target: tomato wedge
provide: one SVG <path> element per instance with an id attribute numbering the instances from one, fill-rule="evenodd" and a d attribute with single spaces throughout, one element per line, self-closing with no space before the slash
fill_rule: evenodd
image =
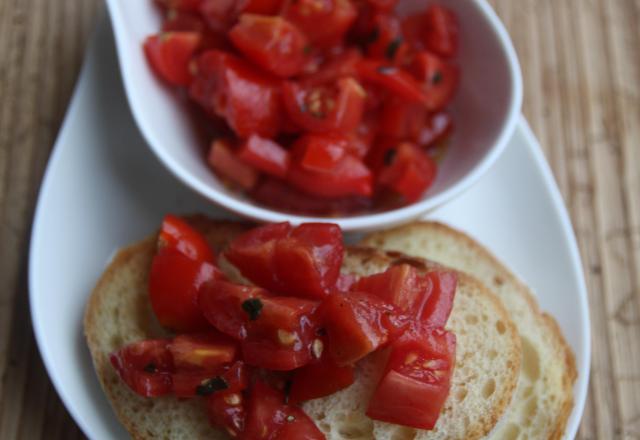
<path id="1" fill-rule="evenodd" d="M 186 86 L 190 84 L 193 78 L 189 68 L 189 64 L 194 53 L 200 42 L 200 34 L 195 32 L 166 32 L 161 34 L 149 36 L 144 43 L 144 51 L 151 65 L 157 74 L 164 80 L 173 85 L 182 86 Z"/>
<path id="2" fill-rule="evenodd" d="M 327 333 L 330 356 L 338 366 L 343 366 L 353 364 L 365 356 L 392 341 L 400 335 L 409 322 L 393 305 L 386 303 L 376 296 L 362 292 L 350 292 L 346 293 L 333 293 L 322 303 L 321 316 Z"/>
<path id="3" fill-rule="evenodd" d="M 297 27 L 282 17 L 251 14 L 243 14 L 236 25 L 229 31 L 229 37 L 235 46 L 239 50 L 249 59 L 266 70 L 279 77 L 285 78 L 301 73 L 307 58 L 305 50 L 308 44 L 306 37 Z"/>
<path id="4" fill-rule="evenodd" d="M 258 134 L 265 137 L 273 137 L 279 132 L 281 123 L 281 107 L 280 86 L 278 81 L 270 76 L 258 71 L 245 61 L 230 54 L 217 50 L 210 50 L 198 57 L 196 63 L 196 74 L 189 90 L 191 97 L 206 110 L 225 119 L 233 131 L 240 137 L 245 138 L 253 134 Z"/>
<path id="5" fill-rule="evenodd" d="M 183 220 L 176 216 L 172 215 L 166 215 L 163 220 L 160 233 L 158 239 L 158 248 L 160 252 L 169 251 L 176 251 L 196 261 L 204 261 L 214 263 L 215 259 L 214 255 L 206 240 L 202 235 Z"/>
<path id="6" fill-rule="evenodd" d="M 240 159 L 254 168 L 274 176 L 282 178 L 286 176 L 289 166 L 290 159 L 288 151 L 274 141 L 255 135 L 251 135 L 243 144 L 238 154 Z"/>
<path id="7" fill-rule="evenodd" d="M 217 139 L 212 142 L 207 160 L 211 167 L 222 176 L 234 183 L 245 189 L 250 189 L 254 187 L 259 177 L 257 171 L 239 158 L 232 149 L 229 141 L 222 139 Z"/>
<path id="8" fill-rule="evenodd" d="M 172 390 L 171 374 L 174 369 L 172 359 L 167 347 L 169 342 L 166 338 L 136 342 L 128 345 L 109 355 L 111 363 L 125 383 L 136 393 L 145 397 L 154 397 L 169 394 Z"/>
<path id="9" fill-rule="evenodd" d="M 374 419 L 422 429 L 433 429 L 448 395 L 455 362 L 455 335 L 444 330 L 423 325 L 414 327 L 395 342 L 384 374 L 369 404 L 367 415 Z"/>

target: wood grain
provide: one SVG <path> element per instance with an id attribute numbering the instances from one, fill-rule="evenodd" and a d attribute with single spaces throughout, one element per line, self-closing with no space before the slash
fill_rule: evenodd
<path id="1" fill-rule="evenodd" d="M 593 333 L 593 358 L 588 400 L 578 439 L 640 439 L 640 146 L 640 2 L 632 0 L 490 0 L 511 34 L 521 61 L 525 87 L 524 112 L 540 140 L 568 206 L 576 233 L 587 277 Z M 84 437 L 62 405 L 43 368 L 32 333 L 27 300 L 27 261 L 30 227 L 39 184 L 78 73 L 86 41 L 103 6 L 96 0 L 0 0 L 0 417 L 0 439 L 71 439 Z"/>

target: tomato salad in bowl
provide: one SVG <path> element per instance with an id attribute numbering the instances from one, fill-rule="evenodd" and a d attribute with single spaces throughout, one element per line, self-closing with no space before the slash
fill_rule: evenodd
<path id="1" fill-rule="evenodd" d="M 422 273 L 409 263 L 392 265 L 384 271 L 366 276 L 340 274 L 345 250 L 340 227 L 329 223 L 308 223 L 295 227 L 285 222 L 250 229 L 233 239 L 220 255 L 215 256 L 204 236 L 182 219 L 169 215 L 164 218 L 148 277 L 148 298 L 159 324 L 170 330 L 172 336 L 132 342 L 109 355 L 112 365 L 129 388 L 141 396 L 152 398 L 168 395 L 203 400 L 211 424 L 240 439 L 322 439 L 326 438 L 300 406 L 302 402 L 331 395 L 354 384 L 356 363 L 384 350 L 382 374 L 370 399 L 366 415 L 373 419 L 421 429 L 433 429 L 449 392 L 455 362 L 456 336 L 444 328 L 452 309 L 458 274 L 442 267 Z M 241 275 L 243 283 L 224 269 L 230 262 Z M 411 395 L 411 410 L 407 405 L 406 398 Z"/>
<path id="2" fill-rule="evenodd" d="M 438 158 L 445 152 L 446 140 L 453 127 L 453 116 L 447 109 L 457 88 L 460 72 L 455 60 L 458 48 L 458 23 L 454 13 L 442 5 L 432 4 L 420 11 L 401 17 L 396 12 L 396 0 L 382 0 L 157 0 L 165 15 L 160 32 L 147 38 L 143 47 L 149 62 L 159 77 L 171 86 L 183 88 L 189 99 L 204 111 L 213 133 L 207 141 L 207 161 L 217 176 L 262 206 L 303 215 L 334 216 L 390 210 L 418 201 L 432 184 L 438 171 Z"/>

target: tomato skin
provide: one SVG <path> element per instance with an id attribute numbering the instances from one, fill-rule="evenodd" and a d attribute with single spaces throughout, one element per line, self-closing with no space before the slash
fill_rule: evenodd
<path id="1" fill-rule="evenodd" d="M 340 293 L 335 293 L 331 295 L 323 302 L 321 312 L 329 343 L 329 352 L 334 362 L 340 366 L 350 365 L 367 355 L 397 338 L 408 324 L 406 317 L 402 316 L 394 306 L 386 303 L 374 295 L 362 292 L 349 292 L 344 294 Z"/>
<path id="2" fill-rule="evenodd" d="M 305 32 L 311 43 L 322 48 L 326 48 L 336 44 L 342 40 L 344 35 L 357 18 L 357 10 L 350 0 L 287 0 L 283 6 L 282 15 Z"/>
<path id="3" fill-rule="evenodd" d="M 371 196 L 373 192 L 373 175 L 367 166 L 358 158 L 350 154 L 345 154 L 330 171 L 313 171 L 304 168 L 296 161 L 292 162 L 287 180 L 295 187 L 305 192 L 315 196 L 327 198 L 337 198 L 351 196 Z"/>
<path id="4" fill-rule="evenodd" d="M 360 278 L 350 289 L 357 291 L 366 292 L 377 296 L 386 302 L 396 306 L 405 313 L 418 315 L 423 308 L 431 292 L 432 287 L 431 282 L 426 276 L 419 274 L 416 268 L 408 264 L 401 264 L 392 266 L 383 272 Z"/>
<path id="5" fill-rule="evenodd" d="M 429 111 L 436 111 L 440 110 L 449 104 L 455 94 L 459 80 L 459 69 L 454 65 L 441 59 L 437 55 L 424 51 L 417 54 L 413 63 L 413 72 L 421 83 L 424 91 L 424 103 Z"/>
<path id="6" fill-rule="evenodd" d="M 215 257 L 211 249 L 206 240 L 202 235 L 183 220 L 176 216 L 172 215 L 166 215 L 163 220 L 160 233 L 158 239 L 158 248 L 160 252 L 169 251 L 176 251 L 196 261 L 205 261 L 211 263 L 215 263 Z"/>
<path id="7" fill-rule="evenodd" d="M 312 171 L 331 171 L 347 153 L 350 143 L 349 139 L 345 136 L 333 134 L 323 135 L 308 134 L 300 137 L 293 145 L 292 151 L 302 168 Z"/>
<path id="8" fill-rule="evenodd" d="M 123 381 L 135 392 L 144 397 L 155 397 L 169 394 L 172 390 L 171 373 L 174 369 L 172 359 L 167 347 L 169 342 L 167 339 L 157 339 L 155 340 L 146 340 L 132 343 L 110 354 L 110 361 Z"/>
<path id="9" fill-rule="evenodd" d="M 216 139 L 212 143 L 207 160 L 211 167 L 220 175 L 239 185 L 241 188 L 250 189 L 255 186 L 259 176 L 256 170 L 241 160 L 234 152 L 231 148 L 229 142 L 223 139 Z"/>
<path id="10" fill-rule="evenodd" d="M 308 44 L 306 37 L 297 27 L 281 17 L 250 14 L 243 14 L 236 25 L 229 31 L 229 37 L 236 48 L 242 52 L 245 56 L 264 69 L 279 77 L 285 78 L 296 75 L 302 71 L 306 61 L 305 49 Z"/>
<path id="11" fill-rule="evenodd" d="M 354 367 L 350 365 L 344 366 L 338 366 L 329 357 L 325 355 L 318 361 L 305 366 L 295 371 L 292 378 L 292 383 L 289 396 L 289 404 L 295 404 L 330 395 L 351 385 L 355 381 L 354 371 Z"/>
<path id="12" fill-rule="evenodd" d="M 236 342 L 227 336 L 212 330 L 205 333 L 189 334 L 182 334 L 175 337 L 168 345 L 168 349 L 171 354 L 175 367 L 181 370 L 211 370 L 216 369 L 225 364 L 231 363 L 236 357 L 238 351 Z"/>
<path id="13" fill-rule="evenodd" d="M 415 145 L 410 143 L 405 142 L 396 147 L 388 162 L 380 172 L 378 176 L 378 181 L 381 186 L 390 188 L 405 199 L 406 202 L 413 202 L 419 199 L 435 179 L 437 166 L 434 161 Z"/>
<path id="14" fill-rule="evenodd" d="M 440 327 L 444 327 L 452 311 L 457 285 L 457 275 L 454 271 L 436 270 L 428 273 L 427 275 L 433 287 L 429 297 L 419 317 L 422 320 L 428 322 L 431 326 Z"/>
<path id="15" fill-rule="evenodd" d="M 442 329 L 429 327 L 425 325 L 416 325 L 393 344 L 392 350 L 385 372 L 370 402 L 366 414 L 373 419 L 424 429 L 433 429 L 448 395 L 455 362 L 455 351 L 456 339 L 454 334 Z"/>
<path id="16" fill-rule="evenodd" d="M 243 144 L 237 156 L 246 163 L 259 170 L 274 176 L 284 178 L 288 170 L 290 161 L 289 152 L 277 143 L 269 139 L 261 137 L 257 135 L 251 135 Z"/>
<path id="17" fill-rule="evenodd" d="M 195 32 L 166 32 L 161 34 L 149 36 L 145 41 L 143 47 L 148 60 L 155 72 L 164 80 L 173 85 L 182 86 L 186 86 L 190 84 L 193 78 L 189 68 L 189 63 L 191 58 L 198 46 L 201 38 L 199 34 Z"/>
<path id="18" fill-rule="evenodd" d="M 220 273 L 214 265 L 205 261 L 196 261 L 180 253 L 168 251 L 157 254 L 153 260 L 149 275 L 149 297 L 153 310 L 161 325 L 174 331 L 189 332 L 207 329 L 209 325 L 198 307 L 197 302 L 198 291 L 202 285 L 209 281 L 220 277 Z"/>
<path id="19" fill-rule="evenodd" d="M 422 88 L 412 75 L 398 67 L 391 66 L 387 63 L 379 61 L 367 59 L 363 59 L 358 65 L 358 72 L 362 79 L 385 88 L 390 92 L 410 102 L 425 103 L 425 97 Z"/>
<path id="20" fill-rule="evenodd" d="M 445 7 L 440 5 L 430 5 L 425 14 L 425 22 L 426 29 L 424 37 L 427 48 L 445 57 L 452 57 L 457 53 L 458 45 L 458 36 L 459 32 L 457 20 L 455 15 L 452 11 Z"/>
<path id="21" fill-rule="evenodd" d="M 242 138 L 255 134 L 270 138 L 274 137 L 280 130 L 281 120 L 281 95 L 279 82 L 275 79 L 258 71 L 248 63 L 230 54 L 217 50 L 210 50 L 200 55 L 196 62 L 197 72 L 189 90 L 191 97 L 205 109 L 224 118 L 235 133 Z"/>
<path id="22" fill-rule="evenodd" d="M 309 132 L 321 134 L 328 132 L 348 133 L 356 129 L 362 120 L 366 93 L 360 84 L 353 77 L 344 77 L 337 80 L 335 84 L 321 85 L 306 87 L 302 84 L 290 81 L 285 82 L 282 87 L 284 107 L 290 119 L 296 124 Z"/>

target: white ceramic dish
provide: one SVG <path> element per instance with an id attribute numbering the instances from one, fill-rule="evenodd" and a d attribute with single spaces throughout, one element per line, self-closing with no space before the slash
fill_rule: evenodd
<path id="1" fill-rule="evenodd" d="M 119 75 L 114 45 L 108 23 L 103 20 L 88 53 L 75 93 L 48 167 L 38 202 L 31 243 L 29 279 L 31 312 L 36 337 L 46 368 L 65 405 L 87 436 L 94 439 L 127 438 L 126 433 L 117 421 L 97 381 L 82 331 L 82 317 L 88 296 L 109 258 L 118 247 L 143 238 L 156 229 L 164 213 L 205 212 L 215 216 L 224 215 L 171 176 L 146 147 L 129 111 Z M 522 118 L 505 152 L 490 172 L 465 194 L 433 213 L 433 217 L 468 231 L 483 242 L 538 292 L 542 307 L 556 317 L 576 356 L 579 376 L 574 389 L 576 403 L 568 425 L 566 438 L 573 438 L 583 409 L 589 374 L 590 343 L 587 298 L 576 243 L 563 202 L 539 146 Z"/>
<path id="2" fill-rule="evenodd" d="M 485 0 L 448 0 L 446 5 L 456 12 L 461 27 L 459 63 L 462 67 L 462 81 L 453 106 L 456 128 L 447 156 L 441 165 L 435 183 L 418 202 L 404 208 L 382 213 L 332 219 L 346 230 L 369 229 L 396 224 L 416 217 L 451 199 L 475 183 L 492 165 L 504 148 L 517 124 L 522 98 L 522 82 L 517 57 L 506 30 Z M 185 184 L 208 199 L 236 213 L 256 220 L 273 222 L 287 220 L 294 222 L 311 221 L 311 217 L 297 216 L 262 207 L 222 185 L 206 164 L 202 146 L 181 102 L 174 93 L 156 78 L 142 54 L 141 44 L 146 36 L 159 32 L 161 20 L 160 13 L 151 0 L 107 0 L 129 104 L 136 121 L 149 146 L 167 168 Z M 404 12 L 414 9 L 423 10 L 430 0 L 402 0 L 400 4 Z"/>

